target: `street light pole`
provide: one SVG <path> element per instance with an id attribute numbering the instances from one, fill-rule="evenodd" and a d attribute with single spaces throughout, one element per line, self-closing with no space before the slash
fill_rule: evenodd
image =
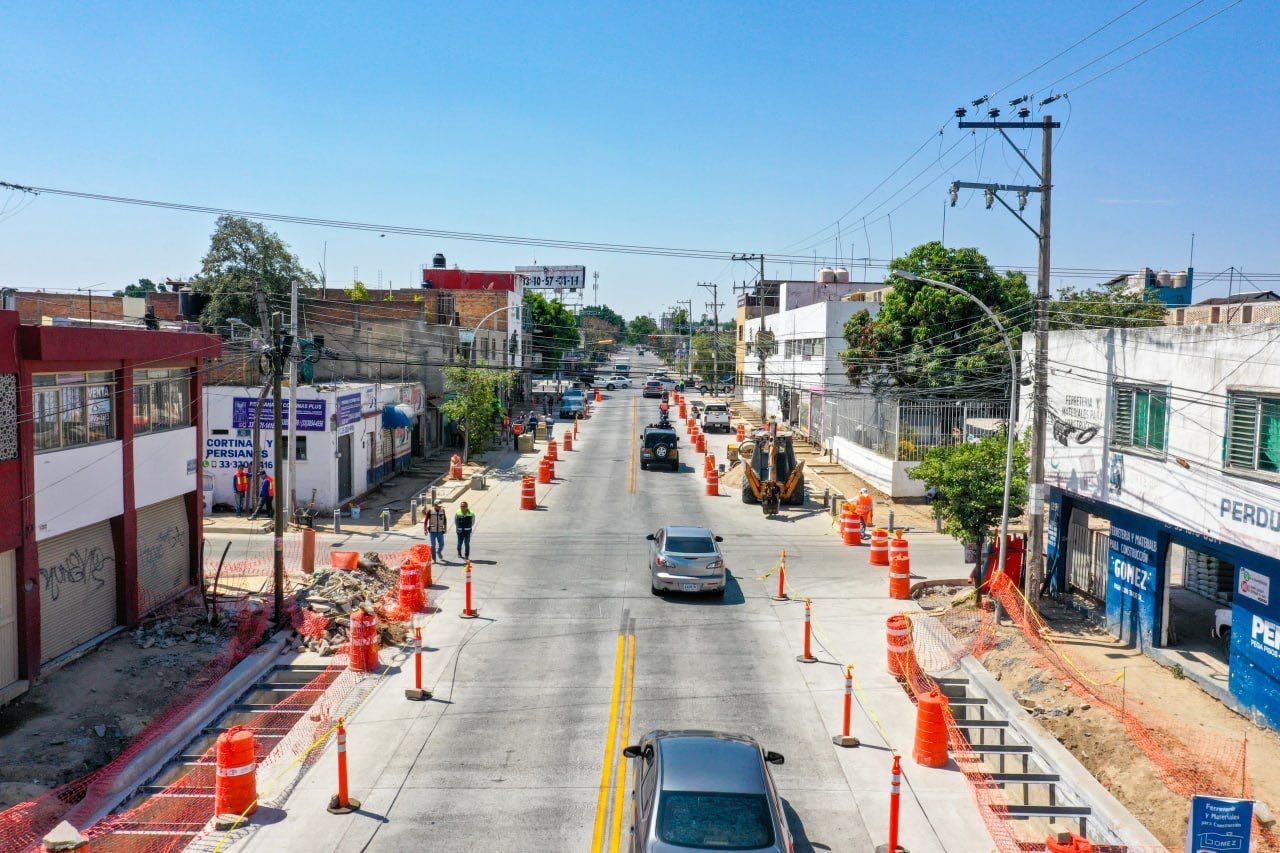
<path id="1" fill-rule="evenodd" d="M 966 290 L 951 284 L 899 270 L 892 270 L 891 275 L 910 281 L 942 288 L 963 295 L 979 307 L 998 329 L 1006 349 L 1010 367 L 1009 414 L 1006 426 L 1007 439 L 998 562 L 996 571 L 1004 571 L 1007 549 L 1010 495 L 1011 491 L 1015 434 L 1014 426 L 1015 418 L 1014 406 L 1017 398 L 1018 374 L 1014 352 L 1007 331 L 998 317 L 989 307 Z"/>

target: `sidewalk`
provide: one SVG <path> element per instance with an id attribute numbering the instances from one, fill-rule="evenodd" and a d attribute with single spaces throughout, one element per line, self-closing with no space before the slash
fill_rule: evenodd
<path id="1" fill-rule="evenodd" d="M 410 529 L 413 525 L 410 501 L 415 495 L 435 489 L 437 499 L 445 503 L 453 503 L 470 489 L 472 476 L 478 474 L 488 477 L 501 477 L 523 455 L 509 448 L 486 451 L 479 459 L 464 464 L 462 481 L 447 480 L 448 454 L 439 453 L 416 461 L 408 470 L 396 474 L 365 493 L 357 502 L 362 508 L 360 519 L 344 513 L 341 519 L 342 533 L 373 534 L 382 531 L 381 512 L 390 511 L 391 529 Z M 270 533 L 272 524 L 268 518 L 253 519 L 228 512 L 221 512 L 204 516 L 204 532 L 230 535 Z M 332 513 L 317 515 L 314 527 L 319 532 L 333 533 Z M 289 531 L 301 531 L 301 526 L 290 524 Z"/>

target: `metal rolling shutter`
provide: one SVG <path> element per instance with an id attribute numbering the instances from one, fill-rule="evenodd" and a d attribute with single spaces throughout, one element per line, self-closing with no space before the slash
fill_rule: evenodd
<path id="1" fill-rule="evenodd" d="M 111 629 L 117 624 L 116 586 L 117 570 L 113 540 L 109 523 L 101 522 L 41 542 L 38 547 L 41 593 L 41 661 L 46 662 Z"/>
<path id="2" fill-rule="evenodd" d="M 137 509 L 137 552 L 140 613 L 145 613 L 187 587 L 189 583 L 189 524 L 184 497 L 177 497 Z"/>
<path id="3" fill-rule="evenodd" d="M 0 689 L 18 680 L 19 671 L 18 662 L 18 639 L 16 609 L 16 597 L 15 556 L 13 550 L 0 553 Z"/>

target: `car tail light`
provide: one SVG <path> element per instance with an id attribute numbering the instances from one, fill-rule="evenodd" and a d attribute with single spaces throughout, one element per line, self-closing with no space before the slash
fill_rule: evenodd
<path id="1" fill-rule="evenodd" d="M 722 560 L 716 560 L 709 563 L 706 567 L 708 569 L 720 569 L 724 568 L 724 564 Z"/>
<path id="2" fill-rule="evenodd" d="M 658 566 L 668 567 L 673 564 L 660 555 L 656 557 L 655 562 Z"/>

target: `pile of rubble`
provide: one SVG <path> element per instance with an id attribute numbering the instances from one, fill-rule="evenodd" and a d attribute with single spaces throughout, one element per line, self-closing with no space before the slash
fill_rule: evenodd
<path id="1" fill-rule="evenodd" d="M 300 587 L 294 595 L 297 606 L 303 617 L 303 624 L 296 647 L 298 651 L 311 651 L 323 656 L 333 655 L 349 641 L 350 615 L 358 609 L 377 617 L 380 643 L 384 645 L 399 645 L 408 637 L 408 624 L 388 619 L 387 608 L 379 606 L 383 601 L 394 600 L 398 583 L 398 570 L 386 565 L 377 552 L 368 552 L 361 557 L 355 570 L 319 569 L 307 586 Z"/>
<path id="2" fill-rule="evenodd" d="M 195 608 L 188 608 L 185 612 L 170 616 L 147 620 L 131 632 L 131 638 L 137 647 L 143 649 L 168 649 L 179 643 L 197 643 L 217 645 L 225 641 L 224 632 L 210 626 L 202 611 Z"/>

